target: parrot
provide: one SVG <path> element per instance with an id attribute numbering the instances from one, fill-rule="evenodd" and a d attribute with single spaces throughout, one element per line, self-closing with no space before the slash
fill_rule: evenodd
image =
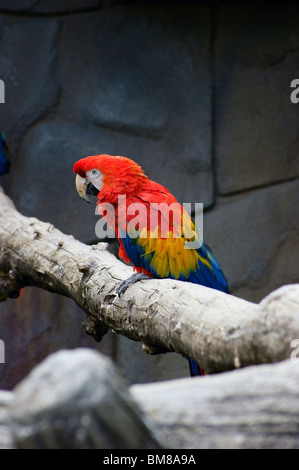
<path id="1" fill-rule="evenodd" d="M 0 176 L 1 176 L 9 172 L 10 164 L 10 151 L 4 134 L 2 130 L 0 128 Z"/>
<path id="2" fill-rule="evenodd" d="M 115 291 L 121 296 L 130 285 L 143 279 L 153 278 L 169 278 L 193 283 L 216 289 L 229 294 L 228 283 L 216 259 L 208 245 L 204 242 L 194 222 L 183 207 L 171 193 L 162 185 L 148 178 L 139 164 L 127 157 L 103 154 L 84 157 L 74 164 L 73 170 L 76 175 L 76 188 L 79 195 L 89 203 L 89 195 L 96 196 L 99 213 L 114 232 L 119 246 L 119 256 L 127 263 L 133 263 L 134 274 L 120 284 Z M 189 358 L 189 368 L 191 376 L 205 375 L 204 371 L 193 358 Z"/>

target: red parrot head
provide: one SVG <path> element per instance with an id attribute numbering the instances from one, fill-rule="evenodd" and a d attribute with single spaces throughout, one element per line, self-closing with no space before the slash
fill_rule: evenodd
<path id="1" fill-rule="evenodd" d="M 112 156 L 104 154 L 102 155 L 89 156 L 80 160 L 75 163 L 73 170 L 76 175 L 76 187 L 79 195 L 89 202 L 88 195 L 96 195 L 101 199 L 107 198 L 111 201 L 120 194 L 131 194 L 144 185 L 147 179 L 142 169 L 137 163 L 130 159 L 122 156 Z"/>

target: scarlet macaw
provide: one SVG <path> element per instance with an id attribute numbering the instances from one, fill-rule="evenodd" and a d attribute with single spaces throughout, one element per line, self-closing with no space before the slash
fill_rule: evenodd
<path id="1" fill-rule="evenodd" d="M 129 158 L 118 156 L 110 156 L 105 154 L 83 158 L 75 163 L 74 170 L 76 174 L 76 185 L 79 195 L 88 201 L 88 195 L 96 195 L 100 213 L 115 232 L 119 245 L 119 255 L 126 262 L 133 262 L 135 274 L 127 280 L 122 282 L 116 290 L 120 295 L 129 285 L 145 277 L 170 278 L 195 283 L 229 293 L 227 281 L 215 258 L 210 249 L 201 238 L 194 224 L 173 195 L 163 186 L 149 179 L 138 164 Z M 189 363 L 191 375 L 202 375 L 202 371 L 194 360 L 190 358 Z M 196 248 L 187 249 L 185 245 L 193 241 L 197 242 Z M 147 209 L 136 219 L 136 209 L 141 213 L 143 208 Z M 107 203 L 114 209 L 113 213 L 107 209 Z M 168 207 L 174 207 L 173 213 L 167 212 Z M 136 220 L 136 226 L 133 230 L 131 222 Z M 133 212 L 128 208 L 133 207 Z M 166 217 L 168 221 L 165 226 Z"/>
<path id="2" fill-rule="evenodd" d="M 7 144 L 6 139 L 2 130 L 0 128 L 0 175 L 3 175 L 9 172 L 10 163 L 9 159 L 10 153 L 9 148 Z"/>

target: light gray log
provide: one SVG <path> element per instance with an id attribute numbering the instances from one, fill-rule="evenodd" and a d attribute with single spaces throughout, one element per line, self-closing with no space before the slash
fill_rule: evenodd
<path id="1" fill-rule="evenodd" d="M 15 447 L 25 449 L 137 449 L 157 449 L 162 447 L 157 438 L 153 435 L 149 422 L 132 398 L 110 359 L 91 349 L 78 348 L 72 351 L 62 350 L 49 356 L 39 365 L 15 388 L 13 400 L 10 406 L 10 411 L 12 418 L 12 433 Z"/>
<path id="2" fill-rule="evenodd" d="M 254 366 L 230 372 L 198 378 L 190 378 L 150 384 L 130 386 L 130 391 L 135 399 L 154 422 L 156 428 L 172 448 L 191 448 L 195 449 L 230 448 L 238 449 L 263 448 L 299 448 L 299 363 L 293 363 L 289 360 L 277 364 Z"/>
<path id="3" fill-rule="evenodd" d="M 198 378 L 189 378 L 156 383 L 130 386 L 129 392 L 108 359 L 94 351 L 83 349 L 69 351 L 61 351 L 50 356 L 38 366 L 15 388 L 14 393 L 0 392 L 0 409 L 4 406 L 6 414 L 5 423 L 5 442 L 0 435 L 2 447 L 41 448 L 159 448 L 158 440 L 168 447 L 177 449 L 246 448 L 299 448 L 299 363 L 288 360 L 277 364 L 253 366 L 231 372 Z"/>
<path id="4" fill-rule="evenodd" d="M 119 282 L 132 274 L 132 269 L 119 261 L 106 250 L 106 245 L 101 243 L 91 247 L 77 241 L 71 236 L 67 236 L 49 224 L 33 218 L 24 217 L 14 209 L 11 201 L 0 190 L 0 300 L 18 295 L 21 286 L 34 285 L 71 297 L 87 313 L 86 331 L 98 340 L 111 328 L 117 332 L 144 344 L 145 352 L 154 353 L 175 351 L 186 357 L 193 357 L 208 372 L 222 371 L 253 364 L 279 361 L 289 357 L 292 350 L 291 341 L 299 337 L 299 285 L 284 286 L 268 296 L 258 305 L 221 292 L 198 285 L 167 279 L 148 279 L 131 286 L 120 299 L 114 292 Z"/>

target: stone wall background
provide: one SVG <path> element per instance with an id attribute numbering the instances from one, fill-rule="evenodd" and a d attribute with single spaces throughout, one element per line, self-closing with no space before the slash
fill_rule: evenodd
<path id="1" fill-rule="evenodd" d="M 0 77 L 6 84 L 6 103 L 0 105 L 0 127 L 5 131 L 13 153 L 12 172 L 1 182 L 22 213 L 52 222 L 55 226 L 87 243 L 96 243 L 94 206 L 88 206 L 78 198 L 74 186 L 73 163 L 83 156 L 100 153 L 119 154 L 132 157 L 142 165 L 147 175 L 170 189 L 181 202 L 204 202 L 204 238 L 212 248 L 227 277 L 233 294 L 257 302 L 276 287 L 298 281 L 298 190 L 299 106 L 290 102 L 290 82 L 298 76 L 299 52 L 298 3 L 285 1 L 269 2 L 197 1 L 160 1 L 40 0 L 0 0 Z M 86 316 L 71 300 L 33 288 L 25 288 L 22 298 L 0 304 L 0 338 L 5 341 L 6 363 L 0 365 L 0 388 L 11 388 L 48 354 L 59 349 L 86 346 L 99 349 L 113 357 L 129 383 L 153 381 L 188 375 L 187 361 L 176 354 L 149 357 L 141 351 L 141 345 L 110 333 L 99 345 L 86 335 L 81 325 Z"/>

